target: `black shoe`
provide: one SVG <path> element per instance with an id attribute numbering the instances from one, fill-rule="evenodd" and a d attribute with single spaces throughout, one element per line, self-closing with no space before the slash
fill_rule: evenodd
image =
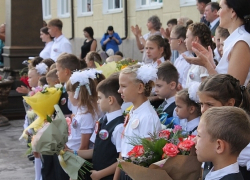
<path id="1" fill-rule="evenodd" d="M 27 158 L 31 161 L 35 160 L 34 159 L 34 155 L 30 156 Z"/>
<path id="2" fill-rule="evenodd" d="M 28 154 L 27 157 L 28 158 L 34 155 L 32 154 Z"/>

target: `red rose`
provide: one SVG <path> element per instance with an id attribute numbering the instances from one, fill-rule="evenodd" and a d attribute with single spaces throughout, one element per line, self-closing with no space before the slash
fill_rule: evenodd
<path id="1" fill-rule="evenodd" d="M 194 141 L 194 138 L 196 138 L 196 135 L 189 135 L 187 139 L 188 140 Z"/>
<path id="2" fill-rule="evenodd" d="M 169 157 L 175 157 L 179 152 L 179 151 L 176 145 L 175 145 L 171 143 L 167 143 L 162 149 L 164 153 L 165 154 Z"/>
<path id="3" fill-rule="evenodd" d="M 190 150 L 195 143 L 191 140 L 186 140 L 182 142 L 181 141 L 178 145 L 178 148 L 185 151 L 190 151 Z"/>
<path id="4" fill-rule="evenodd" d="M 168 139 L 171 133 L 172 132 L 170 132 L 167 130 L 163 130 L 159 132 L 158 136 L 161 138 L 163 138 Z"/>
<path id="5" fill-rule="evenodd" d="M 27 76 L 23 76 L 20 78 L 20 82 L 21 80 L 26 86 L 30 88 L 28 81 L 28 77 Z"/>
<path id="6" fill-rule="evenodd" d="M 136 145 L 138 146 L 134 146 L 134 147 L 129 153 L 128 151 L 128 156 L 131 157 L 138 157 L 143 155 L 144 153 L 144 149 L 142 145 Z"/>

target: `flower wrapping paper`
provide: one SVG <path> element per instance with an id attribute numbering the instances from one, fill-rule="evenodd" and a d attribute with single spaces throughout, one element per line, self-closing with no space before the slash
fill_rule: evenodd
<path id="1" fill-rule="evenodd" d="M 127 174 L 134 180 L 185 180 L 198 180 L 200 176 L 201 168 L 201 163 L 199 162 L 198 161 L 193 148 L 191 151 L 190 155 L 178 155 L 174 157 L 169 157 L 165 163 L 160 166 L 153 164 L 150 165 L 149 168 L 142 167 L 129 162 L 119 162 L 123 171 Z"/>
<path id="2" fill-rule="evenodd" d="M 60 89 L 54 88 L 47 88 L 45 93 L 39 92 L 38 92 L 34 95 L 30 97 L 26 96 L 23 97 L 26 103 L 30 105 L 33 110 L 38 117 L 36 120 L 25 129 L 21 137 L 20 138 L 21 140 L 24 136 L 25 138 L 25 131 L 32 128 L 36 131 L 41 128 L 43 127 L 44 121 L 47 117 L 47 115 L 51 116 L 54 112 L 54 104 L 55 106 L 58 102 L 60 98 L 62 92 Z"/>

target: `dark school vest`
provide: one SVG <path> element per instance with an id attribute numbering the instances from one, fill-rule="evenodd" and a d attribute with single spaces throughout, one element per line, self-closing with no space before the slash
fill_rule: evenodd
<path id="1" fill-rule="evenodd" d="M 168 106 L 164 111 L 165 112 L 168 114 L 168 118 L 173 117 L 173 112 L 176 106 L 175 102 L 174 102 Z"/>
<path id="2" fill-rule="evenodd" d="M 240 173 L 243 178 L 243 180 L 250 180 L 250 171 L 247 171 L 246 167 L 243 167 L 239 166 Z M 212 168 L 213 167 L 213 163 L 211 162 L 205 162 L 203 173 L 203 175 L 202 179 L 204 180 L 206 176 Z M 230 173 L 229 175 L 231 175 Z"/>
<path id="3" fill-rule="evenodd" d="M 244 179 L 241 173 L 239 172 L 240 173 L 229 174 L 220 179 L 221 180 L 244 180 Z"/>
<path id="4" fill-rule="evenodd" d="M 111 140 L 112 134 L 116 126 L 122 123 L 124 123 L 124 116 L 119 116 L 107 124 L 102 126 L 102 124 L 104 120 L 102 118 L 100 121 L 100 131 L 96 134 L 96 138 L 93 152 L 93 156 L 92 160 L 93 164 L 93 169 L 98 171 L 104 169 L 113 164 L 116 162 L 117 162 L 117 158 L 119 157 L 119 153 L 117 152 L 116 147 L 112 142 Z M 106 140 L 102 140 L 99 136 L 99 132 L 103 129 L 104 129 L 108 131 L 109 135 L 107 139 Z M 109 175 L 101 179 L 102 180 L 108 180 L 113 179 L 113 175 Z"/>
<path id="5" fill-rule="evenodd" d="M 60 98 L 58 103 L 60 108 L 61 109 L 63 114 L 65 115 L 69 115 L 73 113 L 69 110 L 68 105 L 68 95 L 66 91 L 65 92 L 63 91 Z"/>

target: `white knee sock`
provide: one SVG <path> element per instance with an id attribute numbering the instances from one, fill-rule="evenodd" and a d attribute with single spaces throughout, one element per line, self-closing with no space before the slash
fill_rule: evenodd
<path id="1" fill-rule="evenodd" d="M 39 158 L 35 158 L 35 171 L 36 177 L 35 175 L 35 180 L 42 180 L 41 172 L 42 164 L 41 159 Z"/>

